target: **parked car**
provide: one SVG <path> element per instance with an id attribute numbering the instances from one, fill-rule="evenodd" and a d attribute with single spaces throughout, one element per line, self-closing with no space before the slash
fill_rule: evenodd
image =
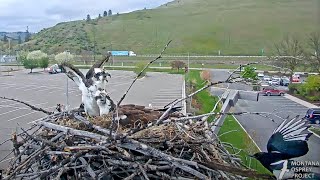
<path id="1" fill-rule="evenodd" d="M 273 77 L 271 83 L 270 81 L 270 85 L 280 85 L 280 78 L 276 77 Z"/>
<path id="2" fill-rule="evenodd" d="M 290 80 L 287 78 L 281 78 L 280 83 L 281 86 L 288 86 L 290 84 Z"/>
<path id="3" fill-rule="evenodd" d="M 51 74 L 61 73 L 62 72 L 62 68 L 57 64 L 55 64 L 46 69 L 47 72 Z"/>
<path id="4" fill-rule="evenodd" d="M 309 110 L 308 108 L 307 114 L 306 112 L 305 118 L 310 121 L 310 123 L 316 124 L 320 124 L 320 108 L 310 108 Z"/>
<path id="5" fill-rule="evenodd" d="M 263 73 L 259 73 L 256 75 L 260 78 L 263 78 L 264 76 L 264 74 Z"/>
<path id="6" fill-rule="evenodd" d="M 292 78 L 292 82 L 295 83 L 300 83 L 300 78 L 299 77 L 293 76 Z"/>
<path id="7" fill-rule="evenodd" d="M 263 80 L 266 81 L 270 81 L 271 79 L 271 77 L 266 75 L 266 76 L 263 77 Z"/>
<path id="8" fill-rule="evenodd" d="M 270 96 L 274 95 L 283 96 L 285 93 L 285 91 L 277 89 L 276 87 L 272 86 L 266 86 L 268 87 L 263 87 L 261 92 L 259 93 L 263 95 Z"/>

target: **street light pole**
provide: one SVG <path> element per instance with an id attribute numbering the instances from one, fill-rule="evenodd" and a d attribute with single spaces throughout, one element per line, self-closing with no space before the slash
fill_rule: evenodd
<path id="1" fill-rule="evenodd" d="M 68 76 L 66 76 L 67 81 L 66 84 L 66 110 L 70 109 L 69 108 L 69 101 L 68 88 L 69 84 L 68 86 Z M 69 51 L 68 50 L 64 52 L 66 52 L 66 62 L 68 62 L 68 55 Z"/>

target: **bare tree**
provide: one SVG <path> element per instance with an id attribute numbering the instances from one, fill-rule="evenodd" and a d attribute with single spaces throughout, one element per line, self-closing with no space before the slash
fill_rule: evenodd
<path id="1" fill-rule="evenodd" d="M 316 70 L 315 71 L 320 73 L 320 34 L 315 32 L 313 33 L 311 33 L 308 40 L 308 44 L 310 49 L 310 51 L 306 53 L 306 55 L 308 58 L 310 65 L 311 68 L 312 66 L 312 70 Z"/>
<path id="2" fill-rule="evenodd" d="M 290 70 L 291 78 L 294 71 L 296 70 L 299 65 L 303 64 L 306 60 L 304 55 L 305 55 L 303 47 L 301 43 L 298 39 L 294 37 L 286 36 L 279 44 L 275 44 L 275 52 L 277 56 L 274 60 L 278 63 L 275 64 L 281 64 L 281 66 L 289 69 Z"/>
<path id="3" fill-rule="evenodd" d="M 175 60 L 177 61 L 172 61 L 171 64 L 172 69 L 177 69 L 178 71 L 183 68 L 186 67 L 185 63 L 183 61 L 179 61 Z"/>

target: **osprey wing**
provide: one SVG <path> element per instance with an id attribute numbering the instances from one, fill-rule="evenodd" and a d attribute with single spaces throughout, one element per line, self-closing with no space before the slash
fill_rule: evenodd
<path id="1" fill-rule="evenodd" d="M 68 77 L 72 80 L 79 86 L 80 86 L 81 82 L 85 84 L 86 84 L 86 80 L 84 76 L 80 70 L 76 67 L 69 63 L 65 62 L 64 61 L 61 65 L 65 72 Z"/>
<path id="2" fill-rule="evenodd" d="M 309 127 L 308 123 L 303 118 L 298 119 L 298 115 L 295 118 L 288 120 L 283 121 L 274 131 L 268 142 L 267 147 L 268 152 L 280 153 L 284 155 L 287 159 L 291 158 L 298 157 L 305 155 L 308 151 L 308 143 L 307 145 L 308 138 L 313 134 L 311 133 L 306 131 Z"/>
<path id="3" fill-rule="evenodd" d="M 95 68 L 100 68 L 102 67 L 104 63 L 108 62 L 111 56 L 111 53 L 108 53 L 106 57 L 105 55 L 103 59 L 96 62 L 89 70 L 86 75 L 86 79 L 90 79 L 94 76 Z"/>

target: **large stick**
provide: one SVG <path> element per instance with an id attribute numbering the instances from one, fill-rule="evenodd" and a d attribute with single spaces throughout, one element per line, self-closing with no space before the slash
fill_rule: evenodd
<path id="1" fill-rule="evenodd" d="M 157 57 L 153 60 L 148 63 L 144 68 L 136 77 L 131 84 L 125 93 L 121 98 L 119 102 L 117 103 L 117 107 L 119 107 L 121 103 L 124 99 L 133 85 L 137 80 L 140 76 L 149 66 L 150 65 L 157 60 L 163 57 L 162 56 L 162 55 L 165 51 L 169 45 L 172 41 L 171 39 L 166 45 L 162 51 L 159 55 L 158 57 Z"/>
<path id="2" fill-rule="evenodd" d="M 41 108 L 38 108 L 32 105 L 31 105 L 28 103 L 18 100 L 12 98 L 0 97 L 2 99 L 9 100 L 24 104 L 25 105 L 29 107 L 33 110 L 45 113 L 45 114 L 50 115 L 54 113 L 52 112 L 50 112 L 45 110 Z"/>

